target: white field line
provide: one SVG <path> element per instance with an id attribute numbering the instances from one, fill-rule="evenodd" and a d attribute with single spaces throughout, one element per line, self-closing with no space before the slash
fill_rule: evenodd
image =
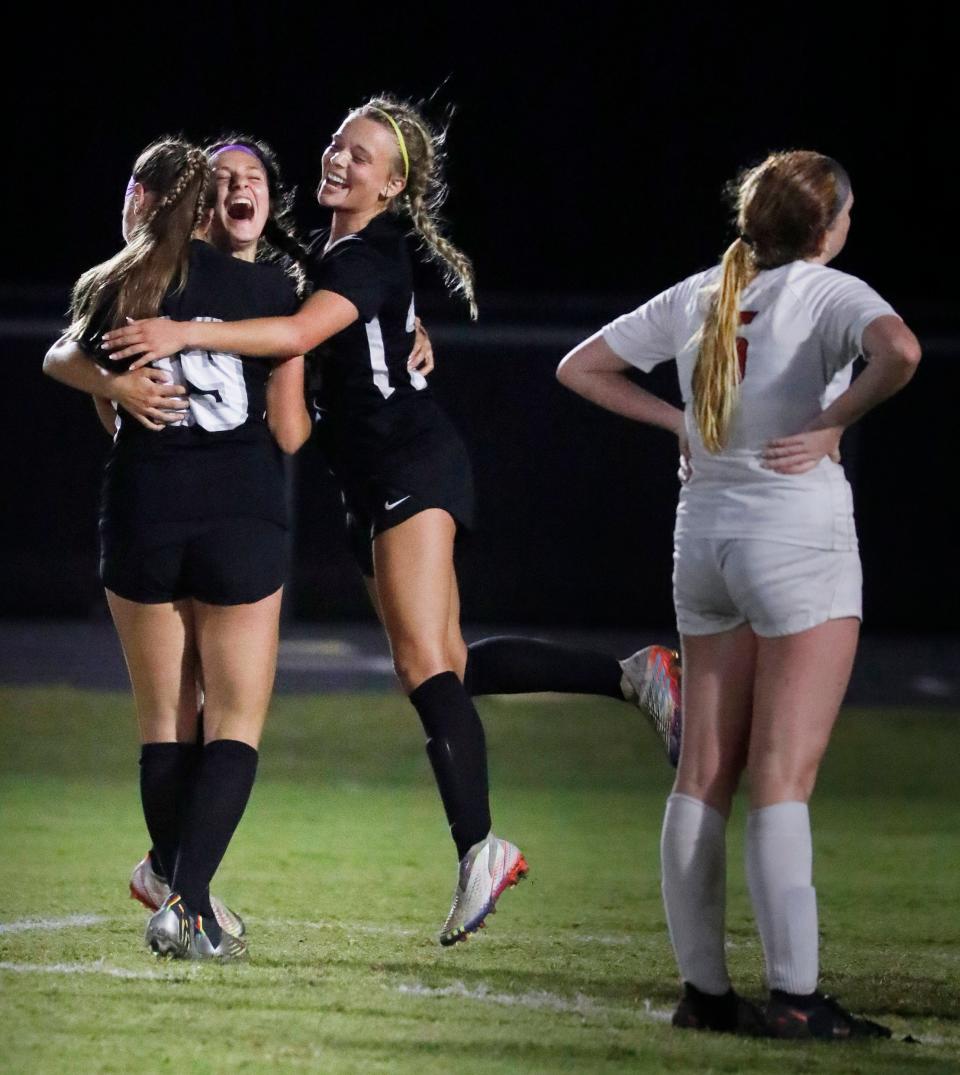
<path id="1" fill-rule="evenodd" d="M 474 987 L 468 987 L 461 980 L 444 987 L 431 987 L 419 982 L 400 984 L 396 990 L 404 995 L 416 997 L 464 999 L 510 1007 L 520 1007 L 589 1016 L 633 1014 L 634 1009 L 614 1007 L 600 1004 L 588 996 L 579 993 L 571 999 L 544 991 L 532 991 L 520 994 L 499 993 L 482 984 Z M 644 1000 L 644 1009 L 636 1013 L 654 1022 L 669 1022 L 673 1013 L 668 1010 L 655 1009 L 649 1000 Z"/>
<path id="2" fill-rule="evenodd" d="M 404 937 L 424 935 L 430 931 L 392 926 L 340 921 L 319 921 L 276 919 L 260 919 L 254 916 L 244 916 L 249 923 L 270 927 L 311 929 L 316 930 L 331 930 L 368 935 L 382 935 Z M 562 936 L 565 943 L 618 947 L 636 944 L 638 939 L 628 934 L 587 934 L 570 931 Z M 511 942 L 524 941 L 542 941 L 542 935 L 510 931 L 509 938 Z M 491 941 L 496 937 L 492 934 L 484 940 Z"/>
<path id="3" fill-rule="evenodd" d="M 10 934 L 31 931 L 51 931 L 93 926 L 108 921 L 106 916 L 91 914 L 77 914 L 58 918 L 27 918 L 5 923 L 0 923 L 0 934 Z"/>
<path id="4" fill-rule="evenodd" d="M 112 966 L 101 959 L 96 961 L 86 962 L 47 964 L 35 964 L 0 961 L 0 971 L 7 971 L 17 973 L 36 973 L 62 975 L 81 974 L 98 974 L 121 979 L 150 980 L 171 980 L 170 976 L 149 970 L 137 971 Z"/>

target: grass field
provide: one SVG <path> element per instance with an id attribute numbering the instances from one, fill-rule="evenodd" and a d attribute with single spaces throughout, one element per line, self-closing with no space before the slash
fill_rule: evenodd
<path id="1" fill-rule="evenodd" d="M 399 695 L 284 696 L 275 700 L 252 804 L 214 886 L 248 921 L 251 956 L 246 963 L 220 966 L 157 962 L 142 945 L 143 912 L 125 893 L 129 870 L 147 847 L 136 792 L 136 747 L 131 704 L 127 696 L 60 689 L 7 689 L 0 699 L 0 1071 L 21 1072 L 701 1072 L 960 1073 L 960 798 L 957 793 L 960 723 L 957 712 L 847 711 L 838 728 L 813 805 L 824 987 L 853 1007 L 921 1043 L 774 1043 L 677 1032 L 667 1025 L 678 989 L 659 898 L 657 832 L 672 773 L 634 711 L 611 702 L 546 697 L 482 702 L 490 746 L 495 828 L 521 845 L 531 864 L 530 880 L 505 895 L 487 931 L 447 951 L 434 943 L 455 879 L 454 857 L 412 713 Z M 742 814 L 731 824 L 730 961 L 737 984 L 746 994 L 761 997 L 761 958 L 740 867 Z"/>

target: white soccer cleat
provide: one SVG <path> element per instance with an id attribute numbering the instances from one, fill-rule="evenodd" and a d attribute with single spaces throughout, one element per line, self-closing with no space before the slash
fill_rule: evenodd
<path id="1" fill-rule="evenodd" d="M 487 915 L 494 912 L 497 900 L 506 888 L 517 884 L 528 873 L 528 866 L 520 850 L 513 844 L 492 834 L 472 847 L 460 862 L 458 883 L 454 892 L 452 906 L 439 936 L 441 945 L 448 946 L 462 940 L 483 926 Z"/>
<path id="2" fill-rule="evenodd" d="M 625 699 L 634 702 L 647 717 L 666 748 L 670 762 L 674 767 L 678 764 L 682 734 L 681 671 L 678 653 L 665 647 L 654 644 L 619 662 L 622 670 L 621 688 Z"/>
<path id="3" fill-rule="evenodd" d="M 135 867 L 130 877 L 129 888 L 131 897 L 137 900 L 152 912 L 156 912 L 170 895 L 170 889 L 166 879 L 154 871 L 149 853 Z"/>
<path id="4" fill-rule="evenodd" d="M 165 878 L 154 871 L 149 853 L 134 867 L 129 884 L 131 898 L 136 899 L 149 910 L 155 912 L 164 904 L 171 894 L 170 888 Z M 230 909 L 222 900 L 215 896 L 211 896 L 211 906 L 220 928 L 235 937 L 242 937 L 246 931 L 242 918 Z"/>

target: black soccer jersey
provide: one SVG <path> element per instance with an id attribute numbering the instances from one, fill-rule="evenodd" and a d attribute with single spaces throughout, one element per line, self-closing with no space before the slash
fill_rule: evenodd
<path id="1" fill-rule="evenodd" d="M 266 386 L 272 364 L 269 359 L 247 358 L 234 354 L 192 350 L 152 363 L 188 389 L 189 408 L 182 422 L 153 432 L 120 409 L 116 436 L 105 474 L 102 513 L 105 519 L 135 522 L 212 519 L 246 515 L 286 523 L 282 455 L 266 424 Z M 205 242 L 191 241 L 189 271 L 185 288 L 164 298 L 160 314 L 176 320 L 235 320 L 292 314 L 299 305 L 293 283 L 278 266 L 246 262 L 223 254 Z M 97 340 L 84 341 L 89 350 L 95 351 Z"/>
<path id="2" fill-rule="evenodd" d="M 327 341 L 319 351 L 320 385 L 315 397 L 319 420 L 319 437 L 331 468 L 341 484 L 352 513 L 374 521 L 378 511 L 408 493 L 426 507 L 442 507 L 468 528 L 473 522 L 473 489 L 469 460 L 457 432 L 433 399 L 423 375 L 406 369 L 414 340 L 415 320 L 411 264 L 401 222 L 384 212 L 360 231 L 338 241 L 325 251 L 329 230 L 318 233 L 312 241 L 307 272 L 315 291 L 328 290 L 349 299 L 359 310 L 359 319 Z"/>
<path id="3" fill-rule="evenodd" d="M 385 212 L 374 219 L 361 231 L 340 239 L 324 252 L 330 230 L 323 230 L 314 236 L 309 249 L 308 275 L 315 291 L 328 290 L 349 299 L 359 310 L 359 319 L 335 336 L 322 350 L 322 385 L 317 396 L 317 405 L 326 410 L 358 416 L 380 410 L 386 404 L 428 390 L 424 376 L 407 370 L 407 360 L 413 345 L 415 322 L 411 264 L 402 228 L 397 220 Z"/>

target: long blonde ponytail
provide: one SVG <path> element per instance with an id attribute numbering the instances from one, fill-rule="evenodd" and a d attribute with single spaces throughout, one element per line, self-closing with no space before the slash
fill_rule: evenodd
<path id="1" fill-rule="evenodd" d="M 700 349 L 693 374 L 694 415 L 705 447 L 714 454 L 724 449 L 738 396 L 741 377 L 737 340 L 742 292 L 760 270 L 773 269 L 792 261 L 817 256 L 826 233 L 851 193 L 849 176 L 838 162 L 814 151 L 796 150 L 771 153 L 762 163 L 741 173 L 726 189 L 735 206 L 739 237 L 723 253 L 721 279 L 702 328 Z"/>
<path id="2" fill-rule="evenodd" d="M 739 309 L 741 293 L 756 273 L 751 248 L 742 238 L 737 238 L 723 254 L 720 284 L 713 298 L 703 327 L 699 354 L 694 369 L 692 382 L 695 418 L 705 447 L 712 453 L 720 452 L 725 445 L 730 423 L 739 392 L 740 373 L 736 339 L 739 322 Z"/>

